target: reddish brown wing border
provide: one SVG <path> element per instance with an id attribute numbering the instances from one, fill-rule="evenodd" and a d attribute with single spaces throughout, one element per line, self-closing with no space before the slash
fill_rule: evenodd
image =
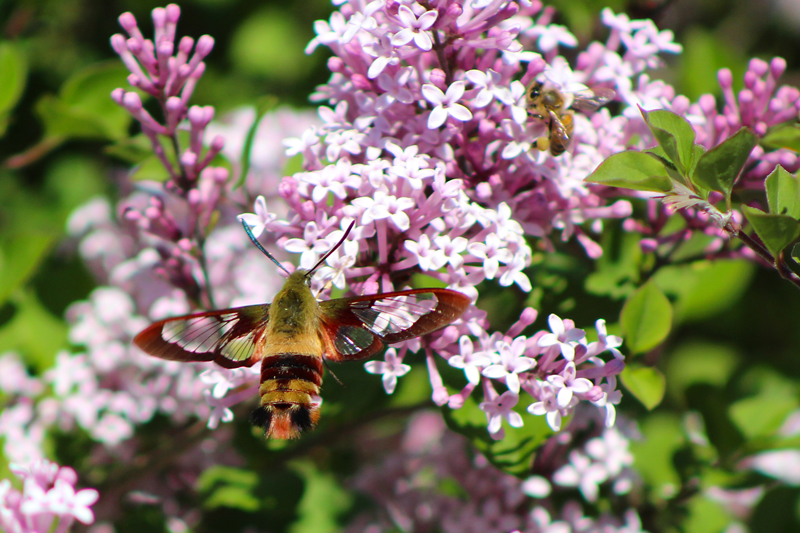
<path id="1" fill-rule="evenodd" d="M 380 351 L 384 344 L 391 344 L 407 340 L 433 332 L 445 327 L 462 316 L 472 301 L 467 295 L 451 290 L 450 289 L 416 289 L 349 298 L 338 299 L 320 302 L 321 321 L 325 345 L 325 358 L 332 361 L 349 361 L 363 359 Z M 355 304 L 361 302 L 374 302 L 404 297 L 416 294 L 432 294 L 436 296 L 437 303 L 435 307 L 419 317 L 412 326 L 399 332 L 380 335 L 373 332 L 350 308 Z M 365 339 L 371 338 L 371 343 L 364 342 L 360 351 L 350 354 L 344 354 L 335 347 L 335 341 L 338 335 L 342 334 L 342 328 L 357 328 L 361 331 L 359 336 Z"/>
<path id="2" fill-rule="evenodd" d="M 224 350 L 234 342 L 257 344 L 262 337 L 269 318 L 269 304 L 255 305 L 198 313 L 165 319 L 154 323 L 138 334 L 133 340 L 134 344 L 150 355 L 164 359 L 183 362 L 194 362 L 213 361 L 226 368 L 235 368 L 252 365 L 261 358 L 255 350 L 249 357 L 242 359 L 234 359 L 225 355 Z M 184 322 L 190 330 L 189 321 L 204 318 L 217 319 L 217 322 L 199 331 L 195 329 L 191 337 L 176 337 L 172 343 L 164 339 L 164 327 Z M 202 344 L 215 336 L 219 337 L 207 351 L 191 351 L 184 348 L 180 343 L 198 342 Z M 228 329 L 223 333 L 219 332 Z"/>

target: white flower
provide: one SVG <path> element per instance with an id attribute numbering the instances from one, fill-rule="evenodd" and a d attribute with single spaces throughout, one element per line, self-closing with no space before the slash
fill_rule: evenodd
<path id="1" fill-rule="evenodd" d="M 402 363 L 402 359 L 397 357 L 395 348 L 390 348 L 386 350 L 384 362 L 378 361 L 370 361 L 365 363 L 365 369 L 372 374 L 382 374 L 382 380 L 386 394 L 392 394 L 396 388 L 397 378 L 407 374 L 411 368 L 410 366 Z"/>
<path id="2" fill-rule="evenodd" d="M 417 47 L 424 51 L 429 51 L 432 47 L 432 41 L 427 31 L 436 21 L 438 14 L 436 10 L 427 11 L 417 18 L 409 7 L 401 5 L 398 10 L 398 16 L 405 27 L 392 37 L 392 44 L 395 46 L 401 46 L 407 44 L 413 39 Z"/>
<path id="3" fill-rule="evenodd" d="M 449 115 L 458 121 L 465 122 L 472 119 L 472 113 L 464 106 L 457 103 L 461 98 L 465 91 L 465 85 L 463 81 L 456 81 L 451 84 L 444 94 L 437 86 L 430 84 L 424 84 L 421 90 L 423 95 L 434 107 L 429 116 L 427 126 L 430 129 L 435 129 L 444 124 Z"/>
<path id="4" fill-rule="evenodd" d="M 483 375 L 492 379 L 504 379 L 509 390 L 518 394 L 520 389 L 519 373 L 526 371 L 534 367 L 536 363 L 533 359 L 523 356 L 526 348 L 526 337 L 520 336 L 513 340 L 511 344 L 503 342 L 498 343 L 498 351 L 500 355 L 500 360 L 498 364 L 494 364 L 488 367 L 483 370 Z"/>
<path id="5" fill-rule="evenodd" d="M 585 334 L 583 330 L 575 328 L 565 329 L 565 325 L 561 318 L 552 313 L 548 318 L 548 323 L 552 332 L 541 337 L 538 342 L 539 346 L 544 347 L 559 345 L 562 356 L 570 362 L 574 359 L 576 341 L 584 338 Z"/>
<path id="6" fill-rule="evenodd" d="M 463 369 L 468 380 L 472 385 L 476 385 L 480 383 L 480 379 L 481 369 L 491 364 L 491 358 L 487 356 L 485 352 L 475 352 L 472 341 L 468 336 L 464 335 L 459 339 L 460 355 L 450 357 L 447 363 L 456 368 Z"/>
<path id="7" fill-rule="evenodd" d="M 608 473 L 604 466 L 598 463 L 593 463 L 589 457 L 573 449 L 569 456 L 570 462 L 562 467 L 553 474 L 553 482 L 562 486 L 577 486 L 586 500 L 590 502 L 596 501 L 599 493 L 599 485 L 608 479 Z"/>
<path id="8" fill-rule="evenodd" d="M 261 195 L 259 195 L 254 204 L 255 213 L 245 213 L 237 216 L 240 221 L 246 223 L 251 230 L 255 238 L 258 238 L 264 231 L 267 226 L 277 218 L 276 214 L 269 213 L 266 206 L 265 198 Z"/>
<path id="9" fill-rule="evenodd" d="M 518 428 L 523 426 L 523 421 L 519 413 L 513 411 L 513 407 L 518 403 L 519 395 L 509 390 L 500 395 L 496 399 L 483 402 L 479 404 L 480 409 L 486 412 L 488 420 L 488 430 L 490 434 L 497 434 L 501 429 L 502 425 L 502 421 L 505 417 L 510 426 Z"/>

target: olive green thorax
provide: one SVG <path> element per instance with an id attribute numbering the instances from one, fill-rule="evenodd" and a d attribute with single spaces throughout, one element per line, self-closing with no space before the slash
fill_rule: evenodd
<path id="1" fill-rule="evenodd" d="M 317 312 L 318 304 L 308 285 L 308 273 L 304 270 L 297 270 L 291 274 L 282 288 L 278 293 L 270 306 L 269 315 L 273 331 L 289 334 L 295 334 L 307 329 L 316 330 Z"/>

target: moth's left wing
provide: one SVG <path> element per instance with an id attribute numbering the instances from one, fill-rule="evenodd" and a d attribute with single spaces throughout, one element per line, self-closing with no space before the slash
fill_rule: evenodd
<path id="1" fill-rule="evenodd" d="M 164 359 L 185 362 L 213 361 L 226 368 L 234 368 L 253 365 L 260 357 L 255 348 L 263 335 L 269 319 L 269 304 L 262 304 L 205 312 L 165 319 L 154 323 L 137 335 L 133 342 L 140 348 L 151 355 Z"/>
<path id="2" fill-rule="evenodd" d="M 384 344 L 396 343 L 430 333 L 445 327 L 460 317 L 470 304 L 470 299 L 465 294 L 446 289 L 414 289 L 389 293 L 331 300 L 320 303 L 322 331 L 325 342 L 325 358 L 332 361 L 360 360 L 379 352 Z"/>

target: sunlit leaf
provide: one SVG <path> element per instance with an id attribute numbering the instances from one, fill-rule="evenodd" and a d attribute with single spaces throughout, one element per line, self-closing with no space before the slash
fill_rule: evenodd
<path id="1" fill-rule="evenodd" d="M 621 375 L 622 382 L 628 391 L 632 394 L 650 411 L 662 402 L 665 390 L 665 381 L 664 377 L 658 369 L 651 367 L 638 366 L 633 364 L 627 364 Z"/>
<path id="2" fill-rule="evenodd" d="M 622 310 L 620 321 L 626 343 L 634 353 L 646 352 L 661 343 L 666 337 L 671 329 L 672 319 L 672 308 L 668 299 L 654 283 L 648 282 L 629 297 Z"/>
<path id="3" fill-rule="evenodd" d="M 672 188 L 672 183 L 668 172 L 664 165 L 654 156 L 643 152 L 628 151 L 615 154 L 605 160 L 591 175 L 587 177 L 586 181 L 604 185 L 629 189 L 658 192 L 669 192 Z"/>

